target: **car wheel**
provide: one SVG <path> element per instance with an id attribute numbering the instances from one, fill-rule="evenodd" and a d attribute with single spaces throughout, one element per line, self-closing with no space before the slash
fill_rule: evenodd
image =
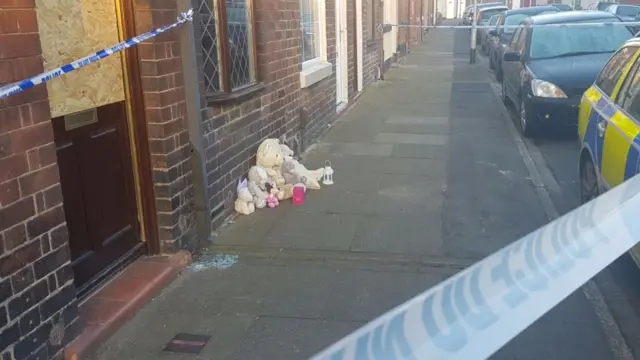
<path id="1" fill-rule="evenodd" d="M 591 158 L 586 159 L 581 166 L 580 173 L 580 181 L 581 203 L 584 204 L 597 197 L 600 193 L 598 183 L 596 170 Z"/>
<path id="2" fill-rule="evenodd" d="M 519 109 L 519 119 L 520 127 L 522 134 L 526 137 L 532 137 L 536 135 L 538 129 L 538 125 L 535 119 L 531 116 L 528 108 L 524 99 L 521 99 Z"/>

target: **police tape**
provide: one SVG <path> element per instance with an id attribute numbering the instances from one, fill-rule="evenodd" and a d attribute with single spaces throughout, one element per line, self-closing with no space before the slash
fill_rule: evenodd
<path id="1" fill-rule="evenodd" d="M 192 20 L 194 11 L 190 8 L 187 12 L 183 12 L 177 17 L 177 21 L 172 24 L 161 27 L 135 37 L 131 38 L 113 46 L 98 51 L 83 58 L 29 78 L 0 88 L 0 100 L 16 94 L 40 84 L 45 83 L 64 74 L 71 72 L 121 51 L 127 48 L 134 46 L 159 34 L 171 29 L 179 26 L 184 23 Z"/>
<path id="2" fill-rule="evenodd" d="M 497 29 L 501 28 L 514 29 L 521 27 L 534 28 L 562 28 L 585 27 L 598 27 L 621 26 L 640 26 L 640 22 L 635 21 L 633 22 L 609 22 L 575 23 L 547 24 L 543 24 L 501 25 L 499 28 L 494 25 L 476 25 L 475 29 Z M 421 25 L 399 24 L 385 24 L 377 26 L 379 31 L 383 31 L 385 27 L 412 28 L 425 29 L 471 29 L 475 27 L 472 25 Z"/>
<path id="3" fill-rule="evenodd" d="M 454 276 L 388 312 L 314 356 L 311 360 L 467 360 L 486 359 L 637 243 L 640 233 L 640 222 L 636 219 L 640 206 L 640 175 L 628 181 L 500 250 Z"/>

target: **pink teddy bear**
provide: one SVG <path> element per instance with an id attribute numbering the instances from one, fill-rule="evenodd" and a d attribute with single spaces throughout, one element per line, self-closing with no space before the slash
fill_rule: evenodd
<path id="1" fill-rule="evenodd" d="M 275 195 L 271 193 L 270 193 L 266 196 L 266 200 L 265 198 L 268 207 L 270 208 L 274 208 L 279 205 L 279 201 Z"/>

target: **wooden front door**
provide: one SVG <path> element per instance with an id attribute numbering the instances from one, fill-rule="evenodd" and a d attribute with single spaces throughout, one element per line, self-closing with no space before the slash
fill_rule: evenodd
<path id="1" fill-rule="evenodd" d="M 132 162 L 127 123 L 127 114 L 125 102 L 121 101 L 80 113 L 52 118 L 62 188 L 64 199 L 64 206 L 69 232 L 69 240 L 76 285 L 81 292 L 90 286 L 125 255 L 135 249 L 140 242 Z"/>

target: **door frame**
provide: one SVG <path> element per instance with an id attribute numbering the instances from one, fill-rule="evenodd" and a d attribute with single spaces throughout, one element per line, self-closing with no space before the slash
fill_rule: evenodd
<path id="1" fill-rule="evenodd" d="M 364 60 L 363 57 L 364 46 L 363 31 L 363 0 L 356 0 L 356 7 L 355 11 L 356 15 L 356 41 L 357 81 L 357 91 L 360 92 L 363 90 L 363 80 L 364 76 L 363 65 Z"/>
<path id="2" fill-rule="evenodd" d="M 125 93 L 125 100 L 127 108 L 127 119 L 134 176 L 134 186 L 136 194 L 136 200 L 141 242 L 145 245 L 147 254 L 159 254 L 161 250 L 158 233 L 154 186 L 151 163 L 144 97 L 143 93 L 138 51 L 136 46 L 123 50 L 122 55 L 123 78 Z M 135 17 L 135 9 L 132 0 L 115 0 L 119 34 L 121 39 L 126 39 L 137 35 Z M 134 122 L 133 119 L 140 119 Z"/>
<path id="3" fill-rule="evenodd" d="M 348 41 L 347 0 L 336 0 L 335 3 L 336 43 L 336 109 L 339 111 L 344 108 L 349 101 L 348 90 Z"/>

